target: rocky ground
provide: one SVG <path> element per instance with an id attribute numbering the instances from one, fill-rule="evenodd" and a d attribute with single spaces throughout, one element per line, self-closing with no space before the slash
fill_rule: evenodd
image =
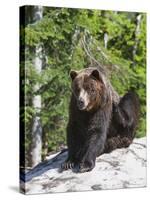
<path id="1" fill-rule="evenodd" d="M 90 172 L 82 173 L 83 174 L 71 172 L 71 170 L 60 172 L 59 168 L 61 163 L 65 160 L 67 156 L 67 152 L 55 154 L 48 157 L 47 160 L 41 163 L 26 174 L 25 178 L 26 178 L 25 182 L 21 180 L 21 191 L 26 192 L 26 194 L 49 193 L 65 192 L 84 191 L 94 190 L 111 189 L 127 188 L 142 187 L 146 187 L 146 138 L 141 138 L 139 139 L 134 139 L 133 144 L 128 148 L 124 149 L 118 149 L 108 154 L 104 154 L 97 158 L 96 165 L 94 169 Z"/>

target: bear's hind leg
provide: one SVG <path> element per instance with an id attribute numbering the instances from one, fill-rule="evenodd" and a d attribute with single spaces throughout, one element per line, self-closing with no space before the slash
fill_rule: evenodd
<path id="1" fill-rule="evenodd" d="M 135 136 L 135 131 L 139 120 L 139 116 L 140 108 L 138 96 L 133 92 L 128 92 L 122 97 L 118 105 L 113 105 L 113 110 L 112 119 L 109 130 L 108 135 L 108 137 L 105 144 L 105 148 L 104 152 L 106 153 L 111 152 L 111 151 L 116 149 L 117 148 L 125 148 L 129 146 L 132 142 Z"/>
<path id="2" fill-rule="evenodd" d="M 118 135 L 119 136 L 108 138 L 106 142 L 104 152 L 102 153 L 109 153 L 114 150 L 118 148 L 125 148 L 129 147 L 129 146 L 132 142 L 132 138 L 126 137 L 127 136 L 122 137 Z"/>

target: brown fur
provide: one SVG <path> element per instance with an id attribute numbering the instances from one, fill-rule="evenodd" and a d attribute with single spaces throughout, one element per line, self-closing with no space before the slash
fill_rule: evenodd
<path id="1" fill-rule="evenodd" d="M 108 153 L 117 148 L 124 148 L 129 146 L 132 142 L 135 136 L 135 132 L 138 125 L 140 114 L 140 105 L 138 96 L 133 92 L 131 91 L 129 92 L 128 92 L 123 96 L 118 104 L 113 106 L 113 110 L 112 117 L 108 131 L 107 136 L 107 140 L 106 140 L 104 152 L 107 153 Z"/>
<path id="2" fill-rule="evenodd" d="M 74 71 L 71 71 L 70 76 L 72 80 L 72 92 L 70 104 L 69 109 L 69 121 L 67 127 L 67 134 L 68 156 L 67 160 L 62 164 L 62 169 L 66 170 L 70 168 L 78 172 L 84 172 L 89 171 L 93 169 L 95 165 L 96 156 L 98 156 L 105 152 L 105 154 L 117 148 L 126 147 L 130 145 L 134 137 L 135 132 L 135 128 L 138 122 L 138 117 L 139 107 L 138 98 L 135 94 L 131 92 L 124 95 L 121 99 L 108 80 L 102 71 L 96 68 L 87 68 L 78 72 Z"/>

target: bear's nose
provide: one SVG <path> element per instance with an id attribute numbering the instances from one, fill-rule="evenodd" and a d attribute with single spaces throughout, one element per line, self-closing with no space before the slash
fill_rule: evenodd
<path id="1" fill-rule="evenodd" d="M 81 98 L 79 101 L 78 99 L 78 105 L 79 109 L 82 109 L 84 106 L 84 102 Z"/>

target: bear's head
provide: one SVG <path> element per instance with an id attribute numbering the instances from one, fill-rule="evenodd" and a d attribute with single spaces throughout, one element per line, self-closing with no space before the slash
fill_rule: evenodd
<path id="1" fill-rule="evenodd" d="M 105 87 L 104 79 L 102 74 L 100 73 L 98 69 L 92 69 L 87 68 L 83 70 L 78 72 L 78 71 L 71 70 L 70 75 L 70 76 L 72 80 L 72 91 L 75 98 L 78 109 L 84 111 L 89 111 L 97 109 L 97 107 L 102 106 L 106 103 L 107 95 L 105 91 L 107 91 Z"/>

